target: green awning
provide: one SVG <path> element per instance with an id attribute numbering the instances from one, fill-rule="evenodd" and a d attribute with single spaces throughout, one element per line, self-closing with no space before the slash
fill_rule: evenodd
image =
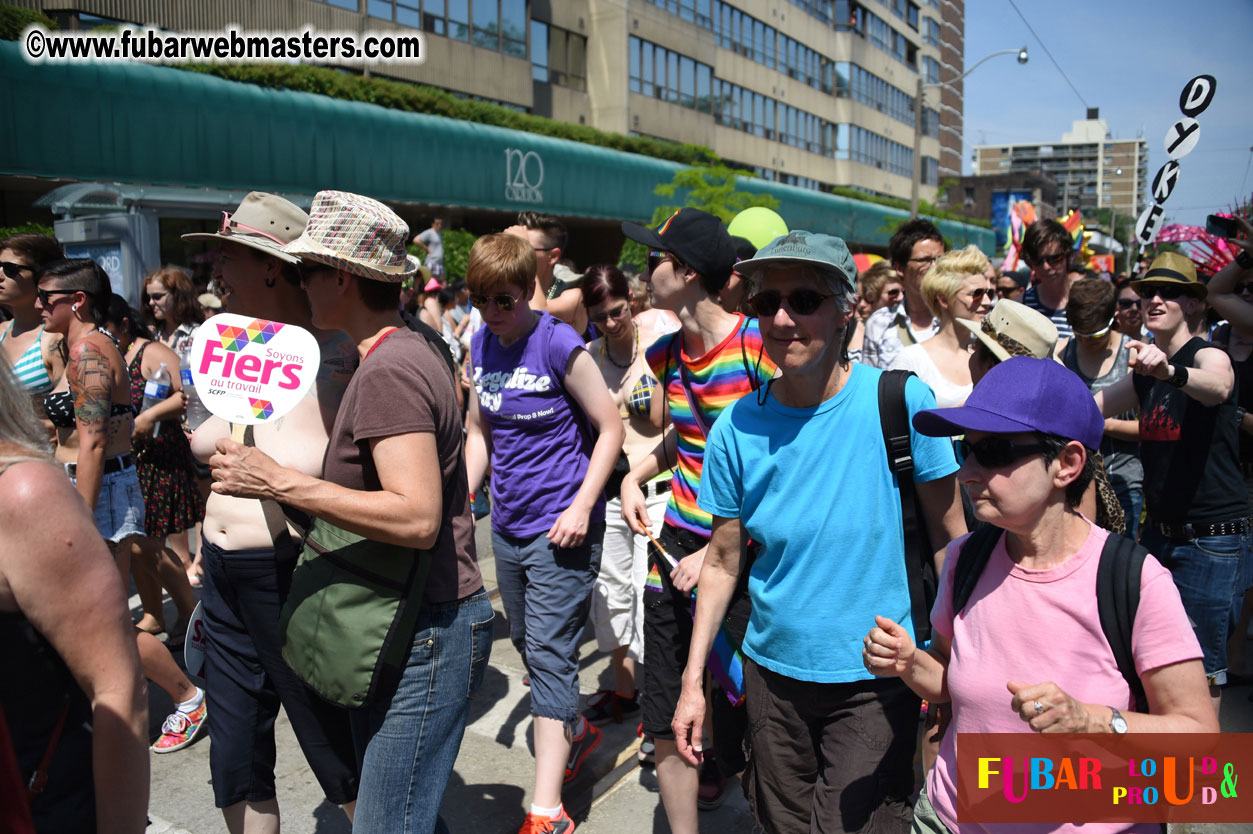
<path id="1" fill-rule="evenodd" d="M 541 135 L 288 90 L 269 89 L 169 67 L 132 63 L 33 65 L 24 62 L 18 43 L 2 42 L 0 52 L 0 174 L 94 181 L 301 193 L 334 188 L 366 194 L 386 202 L 427 204 L 512 212 L 527 208 L 568 217 L 648 220 L 661 201 L 652 188 L 672 179 L 677 163 Z M 775 195 L 789 227 L 828 231 L 862 246 L 886 246 L 889 222 L 906 214 L 896 209 L 755 179 L 741 179 L 743 189 Z M 995 241 L 991 230 L 945 221 L 939 225 L 955 244 L 974 242 L 989 252 Z"/>

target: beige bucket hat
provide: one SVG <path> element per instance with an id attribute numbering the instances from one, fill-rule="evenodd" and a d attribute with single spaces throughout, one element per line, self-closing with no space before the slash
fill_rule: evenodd
<path id="1" fill-rule="evenodd" d="M 362 278 L 400 284 L 418 272 L 420 264 L 417 258 L 407 254 L 406 244 L 409 239 L 409 229 L 406 223 L 383 203 L 362 195 L 330 190 L 316 193 L 311 209 L 309 222 L 300 236 L 284 248 L 287 253 L 347 271 Z"/>
<path id="2" fill-rule="evenodd" d="M 970 330 L 993 354 L 1003 361 L 1013 356 L 1029 356 L 1042 359 L 1053 357 L 1059 335 L 1056 327 L 1050 319 L 1032 308 L 1010 299 L 1000 299 L 981 322 L 957 318 L 958 323 Z"/>
<path id="3" fill-rule="evenodd" d="M 263 192 L 251 192 L 242 201 L 234 213 L 223 211 L 218 231 L 214 233 L 189 233 L 181 236 L 184 241 L 233 242 L 258 250 L 292 264 L 299 264 L 299 258 L 284 251 L 284 246 L 297 239 L 304 230 L 310 216 L 293 203 L 277 195 Z"/>

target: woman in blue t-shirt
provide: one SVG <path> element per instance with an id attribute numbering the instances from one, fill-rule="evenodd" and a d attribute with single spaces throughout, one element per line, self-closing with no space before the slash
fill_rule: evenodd
<path id="1" fill-rule="evenodd" d="M 593 586 L 598 573 L 605 518 L 604 486 L 621 449 L 625 430 L 598 368 L 572 327 L 529 306 L 536 270 L 535 254 L 526 238 L 499 233 L 478 239 L 472 249 L 466 275 L 472 304 L 482 311 L 484 327 L 475 333 L 471 345 L 473 398 L 468 421 L 467 466 L 471 491 L 477 491 L 491 465 L 493 547 L 501 597 L 510 625 L 510 637 L 530 672 L 535 739 L 536 779 L 532 805 L 521 831 L 556 830 L 559 834 L 574 827 L 561 806 L 561 786 L 577 777 L 583 761 L 600 740 L 600 731 L 579 717 L 578 636 L 588 614 Z"/>

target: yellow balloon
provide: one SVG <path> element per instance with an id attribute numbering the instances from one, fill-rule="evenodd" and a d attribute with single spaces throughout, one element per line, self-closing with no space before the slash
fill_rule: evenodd
<path id="1" fill-rule="evenodd" d="M 772 210 L 764 207 L 750 207 L 737 214 L 728 225 L 728 231 L 730 235 L 744 238 L 750 241 L 759 250 L 778 237 L 788 234 L 789 231 L 782 217 Z"/>

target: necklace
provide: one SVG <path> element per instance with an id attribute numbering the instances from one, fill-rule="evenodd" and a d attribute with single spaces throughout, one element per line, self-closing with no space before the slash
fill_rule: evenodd
<path id="1" fill-rule="evenodd" d="M 607 334 L 602 344 L 602 355 L 606 358 L 615 366 L 622 369 L 630 369 L 635 363 L 639 349 L 639 335 L 638 328 L 632 320 L 633 337 L 634 339 L 633 346 L 633 350 L 631 358 L 626 364 L 622 364 L 616 361 L 609 349 L 609 339 Z"/>
<path id="2" fill-rule="evenodd" d="M 560 282 L 554 278 L 554 281 L 551 287 L 546 291 L 546 300 L 551 300 L 555 297 L 560 286 Z"/>

